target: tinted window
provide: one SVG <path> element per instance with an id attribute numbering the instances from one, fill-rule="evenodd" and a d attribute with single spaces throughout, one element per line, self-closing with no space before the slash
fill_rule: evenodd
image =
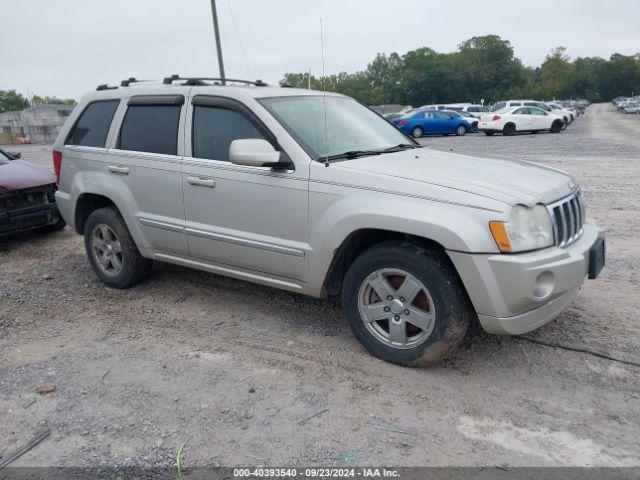
<path id="1" fill-rule="evenodd" d="M 490 111 L 493 112 L 500 110 L 506 107 L 506 102 L 499 102 L 495 104 L 494 104 L 491 109 Z"/>
<path id="2" fill-rule="evenodd" d="M 97 101 L 89 104 L 79 118 L 67 139 L 66 145 L 73 145 L 97 147 L 104 147 L 111 122 L 119 102 L 119 100 L 111 100 L 107 101 Z"/>
<path id="3" fill-rule="evenodd" d="M 476 107 L 470 106 L 472 107 L 468 107 L 467 110 L 469 112 L 479 112 L 478 107 Z"/>
<path id="4" fill-rule="evenodd" d="M 233 140 L 252 138 L 264 139 L 264 137 L 250 121 L 242 114 L 232 110 L 215 107 L 196 106 L 194 110 L 193 127 L 193 157 L 229 161 L 229 148 Z"/>
<path id="5" fill-rule="evenodd" d="M 463 107 L 459 107 L 455 106 L 457 107 L 447 107 L 447 110 L 454 111 L 462 111 L 463 109 Z"/>
<path id="6" fill-rule="evenodd" d="M 177 142 L 179 119 L 181 107 L 174 105 L 132 105 L 129 106 L 121 127 L 118 148 L 125 150 L 155 153 L 173 155 L 177 155 Z"/>

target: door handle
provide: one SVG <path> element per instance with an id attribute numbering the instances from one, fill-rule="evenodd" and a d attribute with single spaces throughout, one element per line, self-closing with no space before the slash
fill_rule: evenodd
<path id="1" fill-rule="evenodd" d="M 116 174 L 124 175 L 128 175 L 130 171 L 129 167 L 117 165 L 109 165 L 107 168 L 109 172 Z"/>
<path id="2" fill-rule="evenodd" d="M 202 177 L 190 176 L 186 178 L 188 183 L 194 186 L 198 186 L 211 188 L 215 188 L 215 179 L 207 177 Z"/>

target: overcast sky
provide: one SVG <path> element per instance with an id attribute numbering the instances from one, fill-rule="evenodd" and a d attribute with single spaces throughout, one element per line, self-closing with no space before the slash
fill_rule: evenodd
<path id="1" fill-rule="evenodd" d="M 496 34 L 511 41 L 516 55 L 527 65 L 539 65 L 552 47 L 565 46 L 571 56 L 600 56 L 608 58 L 612 53 L 633 54 L 640 51 L 640 2 L 623 0 L 539 0 L 533 1 L 468 0 L 217 0 L 227 77 L 261 79 L 274 84 L 286 73 L 311 70 L 316 76 L 322 72 L 319 18 L 323 18 L 326 73 L 362 70 L 377 52 L 400 53 L 423 46 L 429 46 L 440 52 L 454 51 L 461 41 L 476 35 Z M 24 93 L 78 98 L 101 83 L 113 83 L 127 77 L 158 78 L 171 74 L 214 76 L 218 74 L 209 0 L 2 0 L 2 25 L 0 29 L 0 89 L 16 89 Z"/>

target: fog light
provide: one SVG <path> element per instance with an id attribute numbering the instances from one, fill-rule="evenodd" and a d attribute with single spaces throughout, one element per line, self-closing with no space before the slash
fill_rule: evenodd
<path id="1" fill-rule="evenodd" d="M 536 280 L 535 287 L 532 295 L 538 299 L 543 299 L 547 297 L 551 294 L 554 289 L 555 285 L 555 277 L 553 273 L 549 271 L 546 271 L 540 274 L 539 274 Z"/>

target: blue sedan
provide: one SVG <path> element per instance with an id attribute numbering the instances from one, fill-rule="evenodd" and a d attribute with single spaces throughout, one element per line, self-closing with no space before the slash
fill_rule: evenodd
<path id="1" fill-rule="evenodd" d="M 437 110 L 422 110 L 394 120 L 393 124 L 402 131 L 411 135 L 412 137 L 417 138 L 427 135 L 442 134 L 446 135 L 453 134 L 460 136 L 472 131 L 472 125 L 461 116 L 454 116 L 453 114 Z"/>

